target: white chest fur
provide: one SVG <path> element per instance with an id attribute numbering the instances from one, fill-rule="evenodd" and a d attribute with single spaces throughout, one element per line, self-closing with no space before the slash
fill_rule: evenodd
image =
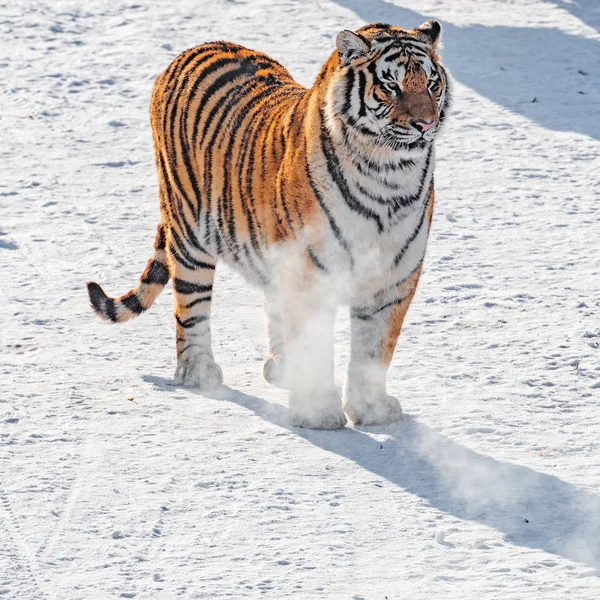
<path id="1" fill-rule="evenodd" d="M 370 211 L 370 215 L 361 214 L 344 199 L 336 188 L 331 189 L 331 201 L 341 231 L 346 237 L 348 249 L 341 249 L 337 240 L 330 239 L 328 245 L 329 268 L 335 282 L 335 287 L 344 301 L 350 302 L 354 299 L 366 299 L 386 288 L 391 287 L 407 278 L 416 270 L 423 259 L 428 237 L 427 201 L 433 174 L 434 157 L 433 150 L 401 168 L 369 169 L 368 163 L 357 161 L 345 161 L 345 176 L 355 200 Z"/>

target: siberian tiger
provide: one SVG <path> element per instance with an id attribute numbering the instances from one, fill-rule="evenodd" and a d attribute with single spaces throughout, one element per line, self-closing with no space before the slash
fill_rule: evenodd
<path id="1" fill-rule="evenodd" d="M 430 21 L 411 31 L 379 23 L 339 33 L 334 50 L 309 90 L 297 83 L 283 66 L 268 56 L 225 41 L 208 43 L 183 52 L 156 80 L 151 99 L 151 119 L 157 163 L 161 218 L 152 256 L 137 287 L 119 298 L 109 298 L 97 283 L 88 283 L 90 302 L 99 317 L 123 323 L 148 309 L 171 278 L 174 288 L 177 356 L 176 384 L 207 389 L 221 384 L 223 376 L 211 349 L 210 310 L 216 263 L 221 260 L 238 269 L 249 280 L 265 290 L 270 352 L 262 367 L 266 381 L 288 384 L 290 419 L 295 426 L 330 429 L 343 427 L 348 419 L 355 424 L 385 424 L 401 417 L 400 403 L 386 392 L 386 375 L 405 315 L 416 289 L 424 257 L 434 203 L 434 140 L 446 117 L 450 98 L 449 77 L 439 58 L 440 24 Z M 333 382 L 333 322 L 337 305 L 351 306 L 351 355 L 342 399 Z"/>

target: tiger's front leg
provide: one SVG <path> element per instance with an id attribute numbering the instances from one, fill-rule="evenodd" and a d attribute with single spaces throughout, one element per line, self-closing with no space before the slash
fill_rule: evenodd
<path id="1" fill-rule="evenodd" d="M 387 394 L 386 387 L 386 376 L 401 329 L 404 318 L 415 293 L 420 271 L 396 289 L 396 297 L 367 306 L 354 306 L 351 311 L 351 356 L 344 388 L 343 407 L 348 418 L 354 425 L 384 425 L 400 419 L 402 414 L 400 403 L 396 398 Z"/>
<path id="2" fill-rule="evenodd" d="M 317 429 L 336 429 L 344 427 L 347 420 L 342 408 L 341 397 L 334 383 L 333 342 L 333 334 L 336 305 L 333 294 L 312 275 L 308 266 L 308 273 L 302 268 L 292 268 L 282 268 L 280 289 L 283 337 L 285 344 L 287 370 L 287 380 L 289 387 L 289 411 L 292 424 L 296 426 Z"/>

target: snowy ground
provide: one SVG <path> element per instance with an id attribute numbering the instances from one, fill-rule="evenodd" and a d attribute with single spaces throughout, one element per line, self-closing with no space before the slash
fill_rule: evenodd
<path id="1" fill-rule="evenodd" d="M 600 594 L 600 3 L 596 0 L 334 0 L 79 1 L 14 0 L 0 6 L 0 597 L 9 599 L 206 598 L 468 598 L 596 599 Z M 264 383 L 259 374 L 265 346 L 262 297 L 229 270 L 219 271 L 214 316 L 215 351 L 229 386 L 208 397 L 171 386 L 175 362 L 171 293 L 167 290 L 149 313 L 128 326 L 112 327 L 92 317 L 83 283 L 92 278 L 121 294 L 137 280 L 149 255 L 158 218 L 153 152 L 147 110 L 153 79 L 181 50 L 210 39 L 229 39 L 272 54 L 308 86 L 333 47 L 336 32 L 378 19 L 410 28 L 434 16 L 445 26 L 445 61 L 457 80 L 455 113 L 438 148 L 436 215 L 424 273 L 395 356 L 388 389 L 402 400 L 406 420 L 392 427 L 334 432 L 299 431 L 288 424 L 284 393 Z M 341 383 L 349 346 L 345 315 L 341 314 L 337 334 L 337 377 Z"/>

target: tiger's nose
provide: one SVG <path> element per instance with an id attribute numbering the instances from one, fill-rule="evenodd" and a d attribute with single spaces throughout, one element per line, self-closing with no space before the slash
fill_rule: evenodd
<path id="1" fill-rule="evenodd" d="M 435 120 L 430 121 L 426 121 L 422 119 L 411 119 L 410 123 L 413 127 L 417 129 L 423 133 L 427 131 L 435 125 Z"/>

